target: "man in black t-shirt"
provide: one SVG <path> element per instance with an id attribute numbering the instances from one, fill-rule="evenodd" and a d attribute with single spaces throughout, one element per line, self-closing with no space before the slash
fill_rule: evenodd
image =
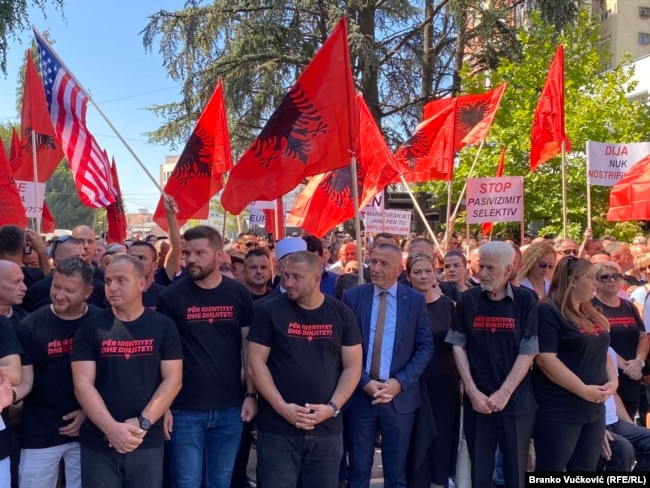
<path id="1" fill-rule="evenodd" d="M 145 307 L 155 311 L 156 309 L 160 294 L 164 287 L 154 282 L 154 273 L 157 267 L 157 254 L 154 246 L 146 241 L 136 241 L 128 249 L 127 254 L 135 257 L 141 261 L 145 268 L 145 288 L 143 292 L 143 303 Z"/>
<path id="2" fill-rule="evenodd" d="M 244 284 L 250 293 L 254 301 L 274 293 L 274 291 L 268 287 L 268 283 L 271 277 L 271 267 L 270 258 L 267 252 L 261 248 L 255 248 L 248 252 L 244 259 Z"/>
<path id="3" fill-rule="evenodd" d="M 19 468 L 21 487 L 55 486 L 58 478 L 60 460 L 64 460 L 65 468 L 66 488 L 81 488 L 80 446 L 78 441 L 79 429 L 86 417 L 75 398 L 70 365 L 70 354 L 75 333 L 84 321 L 90 320 L 101 310 L 85 304 L 92 291 L 93 268 L 80 258 L 68 258 L 60 262 L 54 272 L 51 291 L 52 305 L 46 305 L 23 319 L 18 328 L 18 334 L 23 350 L 22 359 L 22 382 L 16 389 L 18 401 L 24 397 L 21 432 L 21 458 Z"/>
<path id="4" fill-rule="evenodd" d="M 51 303 L 50 292 L 53 276 L 50 272 L 50 275 L 29 287 L 26 295 L 23 301 L 23 308 L 30 312 L 34 311 L 43 306 Z M 85 252 L 83 242 L 73 237 L 67 236 L 62 236 L 54 242 L 51 252 L 53 264 L 56 268 L 60 261 L 67 258 L 76 257 L 83 258 Z M 103 308 L 107 306 L 105 299 L 104 283 L 94 278 L 92 285 L 92 292 L 88 300 L 88 304 Z"/>
<path id="5" fill-rule="evenodd" d="M 173 405 L 173 430 L 171 434 L 171 462 L 173 483 L 178 488 L 196 488 L 204 483 L 206 488 L 229 486 L 242 431 L 242 421 L 251 422 L 257 411 L 256 394 L 251 380 L 247 380 L 246 397 L 242 393 L 242 363 L 244 344 L 253 316 L 253 306 L 250 294 L 242 284 L 220 274 L 218 267 L 223 251 L 223 241 L 218 231 L 210 226 L 197 226 L 185 232 L 183 250 L 188 276 L 173 283 L 161 293 L 157 311 L 171 317 L 176 324 L 183 346 L 183 386 Z"/>
<path id="6" fill-rule="evenodd" d="M 76 333 L 71 357 L 73 378 L 76 396 L 87 417 L 80 431 L 82 484 L 84 488 L 133 486 L 158 488 L 162 485 L 163 459 L 163 416 L 180 389 L 182 374 L 182 349 L 176 328 L 169 319 L 143 306 L 141 297 L 145 282 L 143 265 L 137 258 L 126 255 L 116 255 L 105 271 L 107 298 L 112 308 L 105 310 L 82 325 Z"/>
<path id="7" fill-rule="evenodd" d="M 495 460 L 494 453 L 498 445 L 503 454 L 503 470 L 506 486 L 523 488 L 529 447 L 537 406 L 533 393 L 529 372 L 533 359 L 538 352 L 536 303 L 533 295 L 517 287 L 512 287 L 508 281 L 513 266 L 514 250 L 507 242 L 489 242 L 479 247 L 479 275 L 482 285 L 463 292 L 458 299 L 454 319 L 446 340 L 453 345 L 453 353 L 458 372 L 463 382 L 465 394 L 464 409 L 464 429 L 471 459 L 472 486 L 491 486 Z"/>
<path id="8" fill-rule="evenodd" d="M 323 263 L 317 256 L 306 251 L 299 251 L 288 256 L 283 273 L 287 292 L 264 302 L 256 310 L 256 315 L 249 336 L 249 350 L 247 367 L 261 395 L 258 422 L 258 473 L 262 486 L 296 486 L 299 479 L 304 488 L 335 487 L 338 477 L 338 468 L 343 451 L 342 438 L 343 422 L 339 415 L 341 407 L 349 399 L 357 385 L 361 374 L 362 349 L 360 332 L 353 312 L 334 298 L 325 295 L 319 290 Z"/>
<path id="9" fill-rule="evenodd" d="M 20 306 L 22 303 L 27 290 L 23 280 L 23 274 L 19 266 L 10 261 L 0 260 L 0 314 L 10 319 L 16 327 L 21 319 L 25 317 L 26 313 Z"/>
<path id="10" fill-rule="evenodd" d="M 11 476 L 10 461 L 11 445 L 10 432 L 6 425 L 7 419 L 5 409 L 3 408 L 16 401 L 16 394 L 15 389 L 11 388 L 11 401 L 8 397 L 9 389 L 7 388 L 8 384 L 15 386 L 19 385 L 21 381 L 20 354 L 22 350 L 18 341 L 14 326 L 9 319 L 0 314 L 0 404 L 3 415 L 0 419 L 0 486 L 7 487 L 11 485 Z"/>

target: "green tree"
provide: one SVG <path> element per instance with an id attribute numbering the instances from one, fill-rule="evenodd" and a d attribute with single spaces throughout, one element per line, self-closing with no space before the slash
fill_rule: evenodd
<path id="1" fill-rule="evenodd" d="M 0 72 L 6 75 L 7 61 L 7 53 L 9 41 L 16 38 L 17 33 L 24 30 L 29 27 L 29 21 L 28 8 L 31 6 L 40 8 L 45 16 L 45 6 L 52 3 L 61 13 L 64 4 L 64 0 L 4 0 L 0 2 Z"/>
<path id="2" fill-rule="evenodd" d="M 80 200 L 74 182 L 71 172 L 65 159 L 59 165 L 48 181 L 46 187 L 45 199 L 52 214 L 56 220 L 58 228 L 71 229 L 78 225 L 92 225 L 94 217 L 94 210 L 83 205 Z"/>
<path id="3" fill-rule="evenodd" d="M 514 62 L 504 59 L 491 76 L 491 84 L 496 85 L 507 80 L 509 84 L 486 143 L 479 157 L 475 177 L 494 176 L 500 151 L 504 145 L 508 148 L 504 175 L 523 175 L 525 184 L 525 217 L 527 222 L 535 221 L 544 224 L 543 231 L 560 233 L 562 229 L 561 157 L 554 158 L 531 173 L 529 167 L 530 135 L 534 112 L 551 62 L 559 42 L 565 45 L 565 86 L 566 126 L 573 150 L 567 157 L 568 215 L 572 237 L 579 238 L 587 222 L 586 193 L 586 141 L 635 142 L 646 140 L 650 137 L 650 107 L 646 104 L 628 101 L 626 97 L 635 87 L 631 82 L 632 68 L 624 63 L 604 72 L 607 46 L 599 41 L 597 20 L 582 11 L 573 27 L 559 34 L 536 13 L 532 14 L 528 28 L 519 30 L 519 38 L 522 48 L 521 62 Z M 616 233 L 616 226 L 605 221 L 608 205 L 609 187 L 592 187 L 592 209 L 594 230 L 597 235 L 608 231 Z M 477 151 L 476 147 L 462 150 L 454 177 L 454 195 L 459 195 Z M 486 80 L 484 75 L 464 77 L 463 84 L 475 91 L 483 91 Z M 433 183 L 425 186 L 427 190 L 439 196 L 441 205 L 446 197 L 446 191 L 441 183 Z M 464 232 L 459 224 L 457 231 Z"/>

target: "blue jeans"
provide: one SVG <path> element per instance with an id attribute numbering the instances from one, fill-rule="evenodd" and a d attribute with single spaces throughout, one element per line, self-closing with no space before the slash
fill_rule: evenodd
<path id="1" fill-rule="evenodd" d="M 258 440 L 257 447 L 259 484 L 264 488 L 293 488 L 300 486 L 307 488 L 331 488 L 337 486 L 339 467 L 343 450 L 342 435 L 315 436 L 307 434 L 294 436 L 274 434 L 258 430 Z"/>
<path id="2" fill-rule="evenodd" d="M 243 426 L 240 416 L 240 407 L 234 407 L 229 409 L 200 411 L 186 410 L 172 410 L 174 420 L 171 438 L 171 464 L 173 485 L 177 488 L 229 488 L 233 469 L 241 438 Z"/>

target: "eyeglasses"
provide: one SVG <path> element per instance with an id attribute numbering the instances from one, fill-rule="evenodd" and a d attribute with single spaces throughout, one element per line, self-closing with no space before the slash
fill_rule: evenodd
<path id="1" fill-rule="evenodd" d="M 579 250 L 577 249 L 566 249 L 568 250 L 557 251 L 561 254 L 565 256 L 572 255 L 576 257 L 579 255 Z"/>
<path id="2" fill-rule="evenodd" d="M 250 248 L 252 247 L 256 248 L 258 247 L 258 243 L 257 242 L 249 241 L 244 244 L 244 245 L 246 248 Z"/>
<path id="3" fill-rule="evenodd" d="M 614 273 L 610 274 L 604 274 L 597 278 L 599 280 L 598 281 L 602 282 L 621 281 L 623 277 L 624 276 L 620 273 Z"/>
<path id="4" fill-rule="evenodd" d="M 538 263 L 539 268 L 546 270 L 546 269 L 553 270 L 555 266 L 553 263 L 539 262 L 541 263 Z"/>
<path id="5" fill-rule="evenodd" d="M 65 242 L 71 238 L 73 236 L 67 235 L 63 235 L 59 237 L 53 242 L 53 243 L 50 250 L 50 255 L 53 259 L 54 258 L 56 249 L 59 243 Z"/>

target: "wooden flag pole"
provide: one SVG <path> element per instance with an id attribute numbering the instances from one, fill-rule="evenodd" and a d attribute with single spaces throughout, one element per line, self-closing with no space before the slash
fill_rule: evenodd
<path id="1" fill-rule="evenodd" d="M 283 203 L 282 196 L 276 200 L 275 205 L 275 225 L 276 233 L 279 234 L 279 239 L 275 235 L 273 239 L 278 239 L 278 240 L 283 238 L 285 233 L 284 230 L 284 216 L 280 214 L 283 213 L 283 205 L 280 204 Z"/>
<path id="2" fill-rule="evenodd" d="M 35 223 L 36 221 L 36 227 L 35 232 L 40 235 L 41 231 L 42 219 L 42 213 L 41 204 L 39 196 L 38 177 L 37 152 L 36 133 L 32 128 L 31 133 L 32 157 L 34 178 L 35 192 L 36 216 Z M 94 226 L 93 229 L 94 232 Z"/>
<path id="3" fill-rule="evenodd" d="M 354 217 L 357 246 L 357 256 L 359 280 L 359 285 L 364 283 L 363 271 L 362 248 L 360 218 L 359 197 L 357 171 L 357 165 L 356 156 L 352 155 L 351 160 L 352 184 L 353 202 L 354 200 Z"/>
<path id="4" fill-rule="evenodd" d="M 585 165 L 586 173 L 586 187 L 587 209 L 587 227 L 590 228 L 592 227 L 592 220 L 591 197 L 591 187 L 589 179 L 589 145 L 587 142 L 587 152 L 586 150 L 587 158 L 587 164 Z"/>
<path id="5" fill-rule="evenodd" d="M 409 195 L 413 202 L 414 207 L 422 219 L 427 230 L 431 236 L 434 243 L 437 249 L 439 250 L 441 249 L 440 244 L 437 239 L 435 234 L 431 228 L 430 225 L 414 194 L 410 188 L 403 174 L 400 171 L 400 178 L 402 182 L 406 188 Z"/>
<path id="6" fill-rule="evenodd" d="M 568 225 L 567 192 L 566 169 L 566 157 L 565 138 L 562 141 L 562 160 L 561 164 L 562 182 L 562 196 L 563 208 L 562 212 L 563 222 L 563 237 L 566 238 L 568 237 Z"/>

